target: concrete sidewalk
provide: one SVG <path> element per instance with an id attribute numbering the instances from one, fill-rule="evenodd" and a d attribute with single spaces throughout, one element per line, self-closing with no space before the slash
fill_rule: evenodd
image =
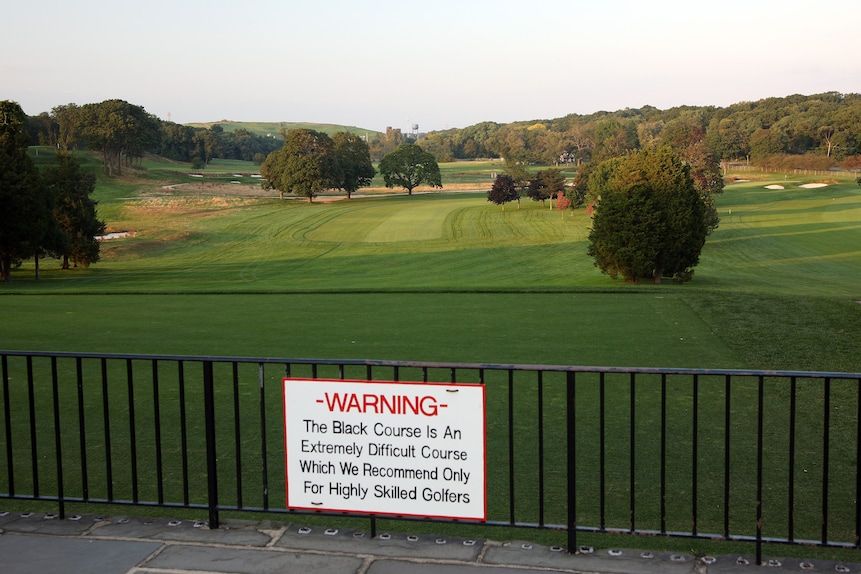
<path id="1" fill-rule="evenodd" d="M 141 574 L 146 573 L 183 574 L 271 574 L 534 574 L 583 572 L 613 574 L 752 572 L 759 570 L 751 557 L 730 556 L 697 558 L 684 554 L 664 554 L 630 550 L 588 552 L 571 555 L 559 549 L 519 542 L 498 542 L 415 535 L 381 533 L 373 540 L 366 532 L 271 522 L 226 521 L 221 529 L 210 530 L 205 523 L 123 516 L 73 516 L 61 521 L 52 515 L 0 512 L 0 573 L 5 574 L 58 573 Z M 769 571 L 861 572 L 861 564 L 795 560 L 771 562 Z"/>

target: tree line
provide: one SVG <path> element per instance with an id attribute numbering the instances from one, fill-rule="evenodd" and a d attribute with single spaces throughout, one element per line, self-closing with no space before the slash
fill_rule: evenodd
<path id="1" fill-rule="evenodd" d="M 341 131 L 331 136 L 311 129 L 294 129 L 285 134 L 285 141 L 282 147 L 268 155 L 261 166 L 262 187 L 279 191 L 282 199 L 287 192 L 306 197 L 310 203 L 322 191 L 329 189 L 339 189 L 345 191 L 348 200 L 359 188 L 369 186 L 376 172 L 371 160 L 371 150 L 369 144 L 356 134 Z M 385 154 L 379 162 L 379 170 L 387 187 L 403 187 L 410 196 L 417 186 L 424 184 L 434 187 L 442 187 L 441 176 L 438 164 L 433 156 L 411 141 L 406 141 L 390 152 Z"/>
<path id="2" fill-rule="evenodd" d="M 440 161 L 480 158 L 512 158 L 520 162 L 555 165 L 569 163 L 599 162 L 637 149 L 652 148 L 663 143 L 704 142 L 720 162 L 743 160 L 765 167 L 827 168 L 837 166 L 853 169 L 861 167 L 861 94 L 828 93 L 769 98 L 754 102 L 742 102 L 722 108 L 711 106 L 683 106 L 662 110 L 649 106 L 612 112 L 602 111 L 586 115 L 570 114 L 561 118 L 502 124 L 485 122 L 464 128 L 429 133 L 421 141 L 422 146 Z"/>
<path id="3" fill-rule="evenodd" d="M 27 118 L 25 129 L 31 145 L 47 145 L 63 151 L 86 149 L 98 152 L 102 155 L 105 172 L 110 175 L 121 174 L 123 167 L 139 162 L 146 152 L 172 160 L 191 163 L 193 169 L 202 169 L 214 158 L 262 162 L 268 154 L 282 146 L 284 138 L 260 136 L 242 128 L 227 133 L 219 123 L 207 128 L 164 122 L 141 107 L 116 98 L 98 103 L 79 105 L 73 103 L 54 107 L 51 111 Z"/>
<path id="4" fill-rule="evenodd" d="M 427 133 L 419 142 L 439 163 L 458 159 L 509 158 L 522 163 L 557 165 L 564 164 L 598 163 L 629 151 L 665 144 L 703 142 L 720 162 L 746 160 L 764 167 L 825 169 L 836 166 L 853 169 L 861 167 L 861 94 L 830 92 L 819 94 L 768 98 L 754 102 L 740 102 L 726 107 L 704 106 L 681 106 L 663 110 L 650 106 L 583 115 L 570 114 L 560 118 L 507 123 L 483 122 L 471 126 Z M 188 126 L 162 121 L 139 106 L 120 100 L 108 100 L 99 103 L 62 105 L 27 119 L 27 131 L 31 144 L 51 145 L 63 150 L 86 148 L 102 152 L 107 172 L 112 173 L 141 158 L 145 151 L 201 168 L 214 158 L 247 160 L 261 163 L 270 153 L 282 147 L 285 134 L 271 137 L 253 134 L 242 128 L 228 133 L 218 123 L 208 128 Z M 389 130 L 368 140 L 372 160 L 378 161 L 404 143 L 417 143 L 399 130 Z"/>

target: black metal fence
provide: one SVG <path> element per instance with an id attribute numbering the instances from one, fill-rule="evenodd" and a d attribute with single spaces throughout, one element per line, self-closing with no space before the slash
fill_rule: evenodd
<path id="1" fill-rule="evenodd" d="M 84 354 L 0 351 L 2 382 L 0 448 L 0 499 L 55 501 L 63 518 L 67 503 L 98 503 L 202 509 L 217 528 L 221 511 L 296 513 L 286 509 L 282 377 L 472 383 L 486 385 L 487 520 L 480 525 L 567 530 L 569 550 L 577 549 L 577 532 L 644 534 L 754 542 L 759 560 L 763 542 L 861 548 L 861 373 L 833 373 L 513 365 L 377 361 Z M 366 515 L 375 533 L 377 516 Z"/>

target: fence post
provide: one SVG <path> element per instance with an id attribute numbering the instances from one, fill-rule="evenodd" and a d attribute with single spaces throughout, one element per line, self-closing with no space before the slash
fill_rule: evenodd
<path id="1" fill-rule="evenodd" d="M 576 553 L 577 549 L 576 494 L 576 434 L 575 415 L 576 411 L 575 382 L 575 372 L 567 372 L 566 396 L 567 414 L 566 418 L 567 466 L 567 527 L 568 553 Z"/>
<path id="2" fill-rule="evenodd" d="M 54 428 L 57 482 L 57 495 L 60 519 L 65 519 L 65 504 L 64 481 L 62 443 L 62 433 L 60 419 L 60 406 L 57 358 L 52 356 L 51 360 Z"/>
<path id="3" fill-rule="evenodd" d="M 203 367 L 205 426 L 208 490 L 209 528 L 216 530 L 219 526 L 216 444 L 215 419 L 213 363 L 209 361 L 204 361 Z"/>

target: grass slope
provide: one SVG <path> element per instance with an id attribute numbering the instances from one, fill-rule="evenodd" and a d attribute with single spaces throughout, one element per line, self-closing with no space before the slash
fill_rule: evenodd
<path id="1" fill-rule="evenodd" d="M 27 264 L 0 293 L 33 296 L 5 298 L 4 307 L 10 329 L 0 335 L 0 348 L 347 357 L 654 366 L 774 368 L 860 371 L 855 352 L 861 331 L 861 251 L 861 195 L 857 186 L 846 184 L 810 190 L 788 181 L 786 190 L 765 190 L 766 181 L 732 184 L 718 200 L 723 222 L 706 243 L 693 283 L 631 286 L 603 276 L 586 254 L 589 220 L 583 210 L 564 215 L 530 200 L 503 210 L 488 203 L 484 194 L 465 193 L 363 198 L 325 203 L 230 195 L 163 187 L 163 181 L 135 179 L 100 183 L 100 212 L 112 229 L 134 231 L 135 236 L 103 244 L 103 261 L 87 269 L 60 271 L 54 262 L 43 262 L 43 279 L 35 282 Z M 234 329 L 212 328 L 222 320 Z M 125 328 L 135 336 L 116 337 Z"/>
<path id="2" fill-rule="evenodd" d="M 309 129 L 330 134 L 344 131 L 363 135 L 367 134 L 375 135 L 381 132 L 353 126 L 346 126 L 334 124 L 327 124 L 303 122 L 239 122 L 227 120 L 210 122 L 196 122 L 185 124 L 193 127 L 210 128 L 214 125 L 219 125 L 227 132 L 232 132 L 238 129 L 243 129 L 255 135 L 279 137 L 281 129 Z"/>

